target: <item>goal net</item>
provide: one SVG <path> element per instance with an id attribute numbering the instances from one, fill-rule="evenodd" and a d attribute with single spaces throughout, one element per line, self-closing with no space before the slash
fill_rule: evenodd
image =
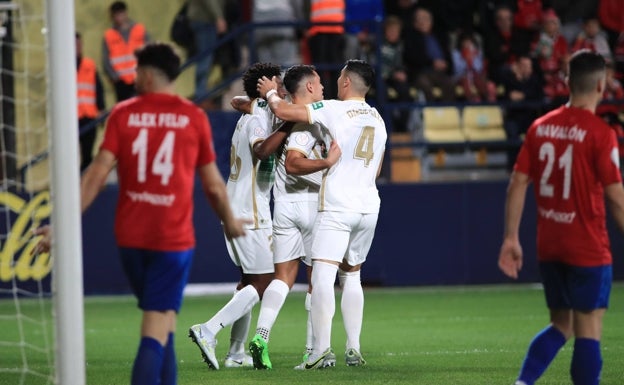
<path id="1" fill-rule="evenodd" d="M 45 0 L 28 0 L 8 1 L 0 0 L 0 384 L 51 384 L 66 383 L 59 368 L 59 340 L 64 340 L 58 326 L 59 314 L 57 284 L 52 278 L 55 268 L 50 252 L 33 255 L 32 251 L 38 239 L 32 236 L 33 229 L 50 222 L 52 202 L 50 186 L 60 183 L 51 178 L 50 156 L 51 128 L 50 100 L 53 96 L 48 68 L 51 59 L 48 54 L 49 36 Z M 77 290 L 82 294 L 81 275 Z M 75 318 L 82 324 L 82 313 Z M 78 334 L 82 333 L 82 325 L 79 325 Z M 73 7 L 66 12 L 73 15 Z M 54 7 L 62 7 L 56 1 Z M 65 22 L 73 22 L 73 16 Z M 67 64 L 73 68 L 73 60 Z"/>

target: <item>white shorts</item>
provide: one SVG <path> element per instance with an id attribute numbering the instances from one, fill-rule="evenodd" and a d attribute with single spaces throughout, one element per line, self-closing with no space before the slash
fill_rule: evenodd
<path id="1" fill-rule="evenodd" d="M 262 228 L 260 229 L 247 229 L 245 235 L 240 237 L 229 240 L 226 237 L 226 246 L 231 259 L 235 265 L 242 268 L 243 273 L 248 274 L 265 274 L 274 272 L 272 245 L 272 228 Z"/>
<path id="2" fill-rule="evenodd" d="M 350 266 L 354 266 L 364 263 L 371 246 L 375 231 L 378 214 L 365 214 L 346 212 L 340 212 L 324 211 L 318 213 L 315 225 L 315 232 L 312 247 L 311 259 L 323 259 L 338 262 L 346 261 Z"/>
<path id="3" fill-rule="evenodd" d="M 310 257 L 313 237 L 313 230 L 318 208 L 318 201 L 302 201 L 300 202 L 275 202 L 274 209 L 273 227 L 274 263 L 282 263 L 301 258 L 304 263 L 310 267 L 311 261 Z"/>

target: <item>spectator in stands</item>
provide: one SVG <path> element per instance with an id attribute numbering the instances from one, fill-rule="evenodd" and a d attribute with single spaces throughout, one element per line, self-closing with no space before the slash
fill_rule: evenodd
<path id="1" fill-rule="evenodd" d="M 543 7 L 541 0 L 516 0 L 516 11 L 514 17 L 514 25 L 523 30 L 535 33 L 539 31 L 542 25 Z"/>
<path id="2" fill-rule="evenodd" d="M 606 62 L 609 63 L 613 61 L 612 54 L 606 36 L 602 33 L 599 21 L 596 17 L 586 19 L 583 23 L 583 29 L 576 38 L 572 47 L 572 53 L 582 49 L 588 49 L 598 53 L 603 56 Z"/>
<path id="3" fill-rule="evenodd" d="M 624 90 L 622 85 L 620 81 L 616 78 L 615 74 L 614 65 L 607 63 L 606 70 L 606 76 L 605 91 L 603 97 L 603 101 L 624 100 Z"/>
<path id="4" fill-rule="evenodd" d="M 384 40 L 381 47 L 381 75 L 385 82 L 388 89 L 388 99 L 392 101 L 401 102 L 408 102 L 412 100 L 410 93 L 410 85 L 403 61 L 403 51 L 404 47 L 401 38 L 401 34 L 402 26 L 401 19 L 396 16 L 388 16 L 385 21 L 384 26 Z M 403 110 L 393 109 L 393 131 L 405 131 L 409 113 L 409 111 Z"/>
<path id="5" fill-rule="evenodd" d="M 324 87 L 324 94 L 326 99 L 332 99 L 337 97 L 337 85 L 336 83 L 340 73 L 339 67 L 344 63 L 344 25 L 324 25 L 316 23 L 344 23 L 345 19 L 345 0 L 312 0 L 309 19 L 312 24 L 307 33 L 308 41 L 312 62 L 316 67 L 322 83 Z M 334 68 L 328 69 L 327 66 L 333 66 Z"/>
<path id="6" fill-rule="evenodd" d="M 598 11 L 598 16 L 601 24 L 608 36 L 609 43 L 613 51 L 616 51 L 616 48 L 621 42 L 624 47 L 624 39 L 620 38 L 624 29 L 624 6 L 624 2 L 620 0 L 599 0 Z"/>
<path id="7" fill-rule="evenodd" d="M 535 101 L 541 101 L 544 95 L 542 81 L 538 75 L 533 69 L 533 61 L 529 56 L 523 55 L 515 59 L 511 66 L 506 70 L 501 83 L 505 90 L 505 99 L 512 102 Z M 520 131 L 524 132 L 528 125 Z"/>
<path id="8" fill-rule="evenodd" d="M 195 98 L 200 98 L 205 97 L 208 91 L 208 79 L 213 62 L 214 57 L 213 53 L 216 47 L 218 35 L 227 32 L 227 23 L 225 17 L 225 0 L 189 0 L 188 4 L 187 14 L 195 37 L 196 51 L 199 56 L 195 66 Z"/>
<path id="9" fill-rule="evenodd" d="M 620 78 L 620 79 L 624 77 L 624 16 L 624 1 L 618 0 L 600 0 L 599 4 L 598 13 L 599 19 L 604 30 L 607 34 L 610 47 L 612 51 L 615 65 L 616 77 Z"/>
<path id="10" fill-rule="evenodd" d="M 105 31 L 102 48 L 102 57 L 103 67 L 106 74 L 113 84 L 118 102 L 129 98 L 136 94 L 135 88 L 136 70 L 136 59 L 134 55 L 134 51 L 144 46 L 150 39 L 143 24 L 135 22 L 129 18 L 126 2 L 116 1 L 109 6 L 109 11 L 112 22 L 112 26 Z"/>
<path id="11" fill-rule="evenodd" d="M 567 97 L 568 91 L 565 81 L 565 73 L 567 69 L 567 62 L 569 57 L 568 46 L 566 40 L 559 32 L 560 24 L 558 17 L 553 10 L 547 10 L 543 16 L 543 27 L 538 39 L 535 43 L 532 52 L 533 57 L 536 58 L 544 77 L 544 94 L 551 99 L 557 99 L 563 97 Z"/>
<path id="12" fill-rule="evenodd" d="M 219 46 L 214 54 L 214 66 L 219 65 L 222 77 L 228 76 L 238 71 L 241 66 L 242 58 L 241 46 L 247 43 L 247 40 L 240 36 L 236 39 L 230 39 Z M 251 16 L 251 9 L 243 10 L 244 4 L 239 0 L 225 0 L 224 15 L 227 27 L 225 32 L 219 33 L 217 37 L 223 35 L 241 25 L 245 22 L 245 12 Z M 247 19 L 247 23 L 251 20 Z M 219 101 L 222 98 L 218 97 Z"/>
<path id="13" fill-rule="evenodd" d="M 543 99 L 543 84 L 541 78 L 533 69 L 533 62 L 530 56 L 524 55 L 518 57 L 504 73 L 501 80 L 501 84 L 505 90 L 505 99 L 510 102 L 506 110 L 505 127 L 506 134 L 509 141 L 519 141 L 521 136 L 525 134 L 528 128 L 532 122 L 538 115 L 537 109 L 533 106 L 522 104 L 528 102 L 541 102 Z M 514 164 L 518 151 L 518 146 L 508 148 L 508 169 L 511 170 Z"/>
<path id="14" fill-rule="evenodd" d="M 517 56 L 528 53 L 530 48 L 530 41 L 524 40 L 523 35 L 519 35 L 513 25 L 513 13 L 511 8 L 507 6 L 499 6 L 495 12 L 495 28 L 492 32 L 483 34 L 484 40 L 484 51 L 488 64 L 488 75 L 496 84 L 501 81 L 502 75 Z"/>
<path id="15" fill-rule="evenodd" d="M 345 60 L 354 59 L 358 59 L 370 61 L 370 54 L 376 54 L 374 48 L 375 32 L 377 27 L 375 23 L 383 22 L 384 14 L 383 4 L 382 0 L 345 0 Z M 364 22 L 368 24 L 356 23 L 358 22 Z"/>
<path id="16" fill-rule="evenodd" d="M 79 131 L 84 131 L 79 134 L 81 159 L 80 164 L 81 173 L 91 163 L 93 156 L 93 148 L 97 132 L 97 127 L 94 122 L 101 112 L 105 110 L 105 103 L 103 86 L 94 60 L 83 55 L 81 35 L 78 31 L 75 35 L 76 51 L 77 84 L 78 122 Z"/>
<path id="17" fill-rule="evenodd" d="M 624 142 L 621 140 L 624 139 L 624 122 L 621 121 L 620 116 L 623 110 L 623 107 L 621 103 L 624 98 L 624 89 L 620 81 L 615 78 L 615 71 L 613 63 L 607 63 L 606 70 L 606 80 L 602 103 L 596 107 L 596 115 L 600 116 L 602 119 L 614 129 L 619 140 L 619 146 L 620 158 L 624 157 Z"/>
<path id="18" fill-rule="evenodd" d="M 451 77 L 452 65 L 448 42 L 448 35 L 434 35 L 433 30 L 433 20 L 431 12 L 424 8 L 416 8 L 411 26 L 406 31 L 404 41 L 404 59 L 410 80 L 420 90 L 424 92 L 428 101 L 439 99 L 446 102 L 454 100 L 454 85 Z M 440 92 L 438 96 L 434 91 Z"/>
<path id="19" fill-rule="evenodd" d="M 561 22 L 561 33 L 569 44 L 570 45 L 574 44 L 575 39 L 583 29 L 583 21 L 596 16 L 598 2 L 595 0 L 577 0 L 573 1 L 567 0 L 550 0 L 549 2 L 551 7 L 559 17 Z"/>
<path id="20" fill-rule="evenodd" d="M 496 19 L 496 15 L 499 9 L 503 8 L 508 9 L 512 14 L 511 23 L 513 26 L 513 15 L 515 0 L 482 0 L 477 2 L 477 17 L 478 21 L 476 28 L 484 38 L 485 37 L 497 30 Z"/>
<path id="21" fill-rule="evenodd" d="M 514 27 L 519 39 L 530 47 L 532 43 L 536 40 L 542 26 L 543 16 L 543 5 L 541 0 L 515 0 Z"/>
<path id="22" fill-rule="evenodd" d="M 485 100 L 493 103 L 496 99 L 496 87 L 494 83 L 488 80 L 485 68 L 482 52 L 479 47 L 476 39 L 474 35 L 469 33 L 463 33 L 458 36 L 456 47 L 452 53 L 454 76 L 454 80 L 456 84 L 463 92 L 466 101 L 479 103 Z"/>
<path id="23" fill-rule="evenodd" d="M 259 62 L 272 63 L 279 63 L 284 66 L 289 67 L 300 62 L 299 55 L 299 48 L 297 27 L 291 26 L 275 27 L 257 28 L 254 32 L 254 36 Z M 304 20 L 303 7 L 303 2 L 300 0 L 262 0 L 264 1 L 253 1 L 252 18 L 254 22 L 295 22 Z"/>
<path id="24" fill-rule="evenodd" d="M 420 7 L 431 9 L 432 5 L 439 0 L 384 0 L 384 8 L 387 15 L 393 15 L 398 17 L 401 19 L 401 23 L 404 27 L 412 25 L 413 20 L 413 16 L 416 9 Z"/>

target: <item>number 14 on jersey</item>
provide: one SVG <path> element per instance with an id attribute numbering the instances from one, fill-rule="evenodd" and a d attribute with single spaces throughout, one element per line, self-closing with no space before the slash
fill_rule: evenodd
<path id="1" fill-rule="evenodd" d="M 161 185 L 167 185 L 174 170 L 174 165 L 172 161 L 175 141 L 175 131 L 168 131 L 159 146 L 151 165 L 150 172 L 154 175 L 161 177 L 160 181 Z M 132 154 L 138 156 L 137 179 L 139 183 L 144 183 L 147 178 L 147 166 L 148 142 L 148 129 L 142 128 L 132 144 Z"/>

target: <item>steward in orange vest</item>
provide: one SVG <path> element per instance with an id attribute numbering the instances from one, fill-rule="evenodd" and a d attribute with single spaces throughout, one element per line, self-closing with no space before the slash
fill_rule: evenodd
<path id="1" fill-rule="evenodd" d="M 77 81 L 78 113 L 78 118 L 96 118 L 98 114 L 98 108 L 96 104 L 96 81 L 97 71 L 95 63 L 92 59 L 84 57 L 82 58 L 78 58 Z"/>
<path id="2" fill-rule="evenodd" d="M 344 23 L 345 19 L 345 0 L 311 0 L 309 12 L 309 20 L 312 24 L 307 33 L 310 56 L 313 65 L 322 66 L 332 65 L 337 68 L 319 70 L 318 73 L 325 88 L 324 94 L 326 98 L 332 99 L 337 97 L 337 89 L 336 82 L 339 76 L 340 69 L 338 68 L 345 62 L 344 51 L 345 47 L 344 36 L 344 24 L 336 25 L 319 25 L 314 23 L 328 22 L 337 23 Z"/>
<path id="3" fill-rule="evenodd" d="M 93 152 L 93 147 L 95 140 L 97 131 L 97 127 L 94 122 L 101 111 L 105 110 L 104 93 L 102 83 L 98 74 L 95 61 L 89 58 L 82 56 L 82 45 L 80 33 L 76 33 L 76 43 L 77 95 L 78 125 L 80 132 L 81 170 L 83 170 L 91 163 Z"/>
<path id="4" fill-rule="evenodd" d="M 308 31 L 308 36 L 312 36 L 319 33 L 340 34 L 344 34 L 344 25 L 315 25 L 315 23 L 320 23 L 324 22 L 329 23 L 344 23 L 345 19 L 345 4 L 344 0 L 312 0 L 310 6 L 310 21 L 312 24 Z"/>
<path id="5" fill-rule="evenodd" d="M 136 59 L 134 55 L 135 50 L 145 45 L 145 28 L 142 24 L 136 23 L 130 27 L 127 42 L 120 31 L 114 28 L 109 28 L 105 33 L 105 40 L 109 55 L 108 60 L 114 72 L 115 79 L 119 79 L 125 83 L 130 84 L 134 83 L 136 75 Z"/>
<path id="6" fill-rule="evenodd" d="M 107 75 L 114 84 L 117 100 L 120 101 L 130 98 L 136 94 L 134 87 L 136 75 L 136 59 L 134 55 L 135 50 L 144 46 L 149 41 L 149 37 L 143 24 L 133 22 L 128 16 L 126 3 L 120 1 L 116 1 L 110 5 L 110 14 L 113 26 L 105 31 L 102 48 L 102 53 L 103 67 Z"/>

